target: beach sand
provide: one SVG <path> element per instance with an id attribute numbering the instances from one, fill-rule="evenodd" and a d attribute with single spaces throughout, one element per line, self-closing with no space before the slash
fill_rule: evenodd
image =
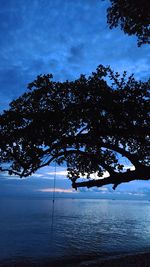
<path id="1" fill-rule="evenodd" d="M 112 258 L 104 259 L 105 260 L 99 259 L 89 262 L 79 264 L 81 265 L 73 266 L 74 267 L 150 267 L 150 253 L 142 253 L 138 254 L 124 256 L 120 256 Z"/>
<path id="2" fill-rule="evenodd" d="M 53 262 L 46 260 L 42 261 L 34 262 L 30 259 L 28 259 L 13 261 L 2 262 L 0 263 L 0 267 L 150 267 L 150 253 L 140 253 L 136 254 L 123 256 L 117 256 L 105 259 L 101 259 L 87 260 L 81 261 L 77 258 L 76 260 L 71 262 L 70 260 L 66 262 L 65 261 L 61 261 Z"/>

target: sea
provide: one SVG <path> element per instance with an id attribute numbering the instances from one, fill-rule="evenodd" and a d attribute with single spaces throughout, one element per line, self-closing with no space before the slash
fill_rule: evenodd
<path id="1" fill-rule="evenodd" d="M 116 255 L 122 255 L 130 253 L 143 252 L 150 252 L 150 201 L 93 199 L 82 199 L 60 198 L 55 199 L 54 204 L 52 199 L 48 197 L 2 197 L 0 200 L 0 262 L 11 261 L 19 261 L 22 259 L 29 259 L 32 261 L 46 260 L 54 262 L 60 260 L 61 262 L 73 259 L 82 261 L 99 257 L 106 257 Z"/>

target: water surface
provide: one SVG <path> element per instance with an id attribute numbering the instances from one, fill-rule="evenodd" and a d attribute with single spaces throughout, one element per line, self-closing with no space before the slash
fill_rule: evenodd
<path id="1" fill-rule="evenodd" d="M 150 250 L 150 202 L 146 201 L 134 201 L 90 199 L 56 199 L 54 209 L 54 217 L 52 221 L 52 200 L 48 198 L 43 198 L 1 198 L 0 205 L 0 261 L 10 259 L 16 259 L 21 257 L 26 258 L 30 258 L 36 260 L 44 258 L 48 258 L 53 260 L 82 257 L 95 257 L 107 254 L 119 254 Z"/>

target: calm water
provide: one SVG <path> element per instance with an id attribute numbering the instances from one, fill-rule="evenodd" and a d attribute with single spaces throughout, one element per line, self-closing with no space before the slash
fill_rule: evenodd
<path id="1" fill-rule="evenodd" d="M 80 199 L 58 199 L 55 201 L 54 220 L 52 226 L 52 201 L 48 199 L 35 198 L 27 199 L 2 198 L 0 202 L 0 261 L 7 259 L 14 259 L 22 257 L 30 257 L 35 260 L 45 258 L 56 259 L 81 256 L 90 257 L 100 256 L 106 253 L 120 253 L 150 250 L 150 202 L 124 201 Z"/>

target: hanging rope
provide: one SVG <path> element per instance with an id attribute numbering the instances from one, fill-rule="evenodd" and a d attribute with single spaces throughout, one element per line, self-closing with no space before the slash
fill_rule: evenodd
<path id="1" fill-rule="evenodd" d="M 56 182 L 56 163 L 55 161 L 54 172 L 54 178 L 53 191 L 53 205 L 55 200 L 55 196 Z"/>
<path id="2" fill-rule="evenodd" d="M 53 182 L 54 180 L 53 185 L 53 189 L 52 204 L 52 220 L 51 229 L 53 233 L 53 229 L 54 215 L 54 210 L 55 196 L 56 181 L 56 163 L 55 161 L 54 172 L 54 178 Z"/>

